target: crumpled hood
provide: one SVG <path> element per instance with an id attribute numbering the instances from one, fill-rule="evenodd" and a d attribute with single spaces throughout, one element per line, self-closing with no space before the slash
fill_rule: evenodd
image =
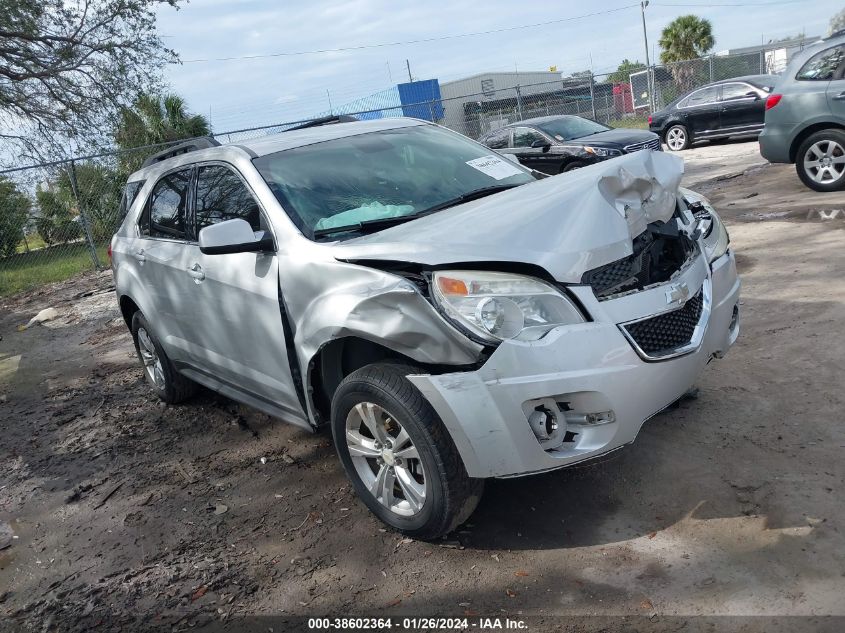
<path id="1" fill-rule="evenodd" d="M 664 152 L 641 151 L 525 185 L 451 208 L 366 236 L 334 244 L 331 248 L 336 259 L 347 261 L 376 260 L 405 262 L 433 266 L 479 262 L 515 262 L 540 266 L 560 282 L 579 283 L 584 272 L 632 254 L 632 240 L 654 221 L 668 221 L 675 210 L 679 185 L 683 174 L 683 159 Z"/>

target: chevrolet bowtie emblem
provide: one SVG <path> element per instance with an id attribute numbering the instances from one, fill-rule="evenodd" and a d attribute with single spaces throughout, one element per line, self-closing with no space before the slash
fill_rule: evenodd
<path id="1" fill-rule="evenodd" d="M 690 296 L 690 290 L 686 283 L 672 285 L 669 290 L 666 291 L 666 298 L 667 304 L 671 305 L 676 303 L 680 305 L 684 304 Z"/>

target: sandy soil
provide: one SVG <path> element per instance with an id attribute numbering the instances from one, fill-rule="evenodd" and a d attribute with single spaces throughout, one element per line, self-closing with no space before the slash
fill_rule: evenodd
<path id="1" fill-rule="evenodd" d="M 153 400 L 114 302 L 109 271 L 2 301 L 0 308 L 0 545 L 0 612 L 0 630 L 186 630 L 228 625 L 230 630 L 289 630 L 305 626 L 301 615 L 480 615 L 524 617 L 533 630 L 651 630 L 836 631 L 845 629 L 845 614 L 845 508 L 843 504 L 845 429 L 842 424 L 845 341 L 839 328 L 845 317 L 845 218 L 820 219 L 845 206 L 845 194 L 810 194 L 787 166 L 757 166 L 756 143 L 705 146 L 688 152 L 688 183 L 711 195 L 728 223 L 744 281 L 743 332 L 735 349 L 701 376 L 699 398 L 667 411 L 645 425 L 636 443 L 606 461 L 532 478 L 491 482 L 477 512 L 461 530 L 439 543 L 412 542 L 386 529 L 354 498 L 326 435 L 311 435 L 205 391 L 183 406 L 167 407 Z M 19 332 L 16 328 L 49 305 L 58 309 L 59 319 Z"/>

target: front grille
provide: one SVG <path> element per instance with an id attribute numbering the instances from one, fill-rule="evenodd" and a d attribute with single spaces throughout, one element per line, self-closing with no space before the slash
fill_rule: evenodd
<path id="1" fill-rule="evenodd" d="M 582 283 L 590 285 L 596 296 L 601 302 L 618 294 L 642 289 L 647 286 L 667 281 L 695 254 L 695 248 L 691 240 L 681 233 L 676 231 L 672 233 L 665 230 L 666 225 L 652 226 L 633 240 L 631 255 L 586 272 L 582 277 Z"/>
<path id="2" fill-rule="evenodd" d="M 678 309 L 644 320 L 627 324 L 622 326 L 632 340 L 644 355 L 653 358 L 659 358 L 689 344 L 692 340 L 695 328 L 701 318 L 704 301 L 703 288 L 684 305 Z"/>
<path id="3" fill-rule="evenodd" d="M 659 137 L 655 137 L 654 139 L 638 143 L 631 144 L 624 147 L 624 152 L 630 153 L 646 149 L 651 149 L 655 151 L 661 151 L 661 145 Z"/>

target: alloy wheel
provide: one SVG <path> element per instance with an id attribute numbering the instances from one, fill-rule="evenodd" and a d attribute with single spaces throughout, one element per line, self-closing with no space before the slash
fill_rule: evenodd
<path id="1" fill-rule="evenodd" d="M 162 363 L 154 344 L 150 336 L 144 328 L 139 328 L 137 334 L 139 346 L 139 350 L 144 367 L 148 376 L 156 386 L 162 390 L 165 386 L 165 378 Z"/>
<path id="2" fill-rule="evenodd" d="M 670 149 L 677 151 L 682 150 L 686 143 L 686 133 L 681 127 L 672 127 L 666 135 L 666 142 Z"/>
<path id="3" fill-rule="evenodd" d="M 828 185 L 840 180 L 845 173 L 845 148 L 837 142 L 832 140 L 820 140 L 809 147 L 804 156 L 803 163 L 806 172 L 812 180 L 818 183 Z"/>
<path id="4" fill-rule="evenodd" d="M 403 516 L 413 516 L 422 510 L 428 491 L 428 483 L 419 453 L 407 432 L 390 413 L 380 406 L 369 402 L 361 402 L 354 406 L 347 416 L 345 427 L 346 442 L 352 463 L 365 486 L 378 502 L 394 513 Z"/>

